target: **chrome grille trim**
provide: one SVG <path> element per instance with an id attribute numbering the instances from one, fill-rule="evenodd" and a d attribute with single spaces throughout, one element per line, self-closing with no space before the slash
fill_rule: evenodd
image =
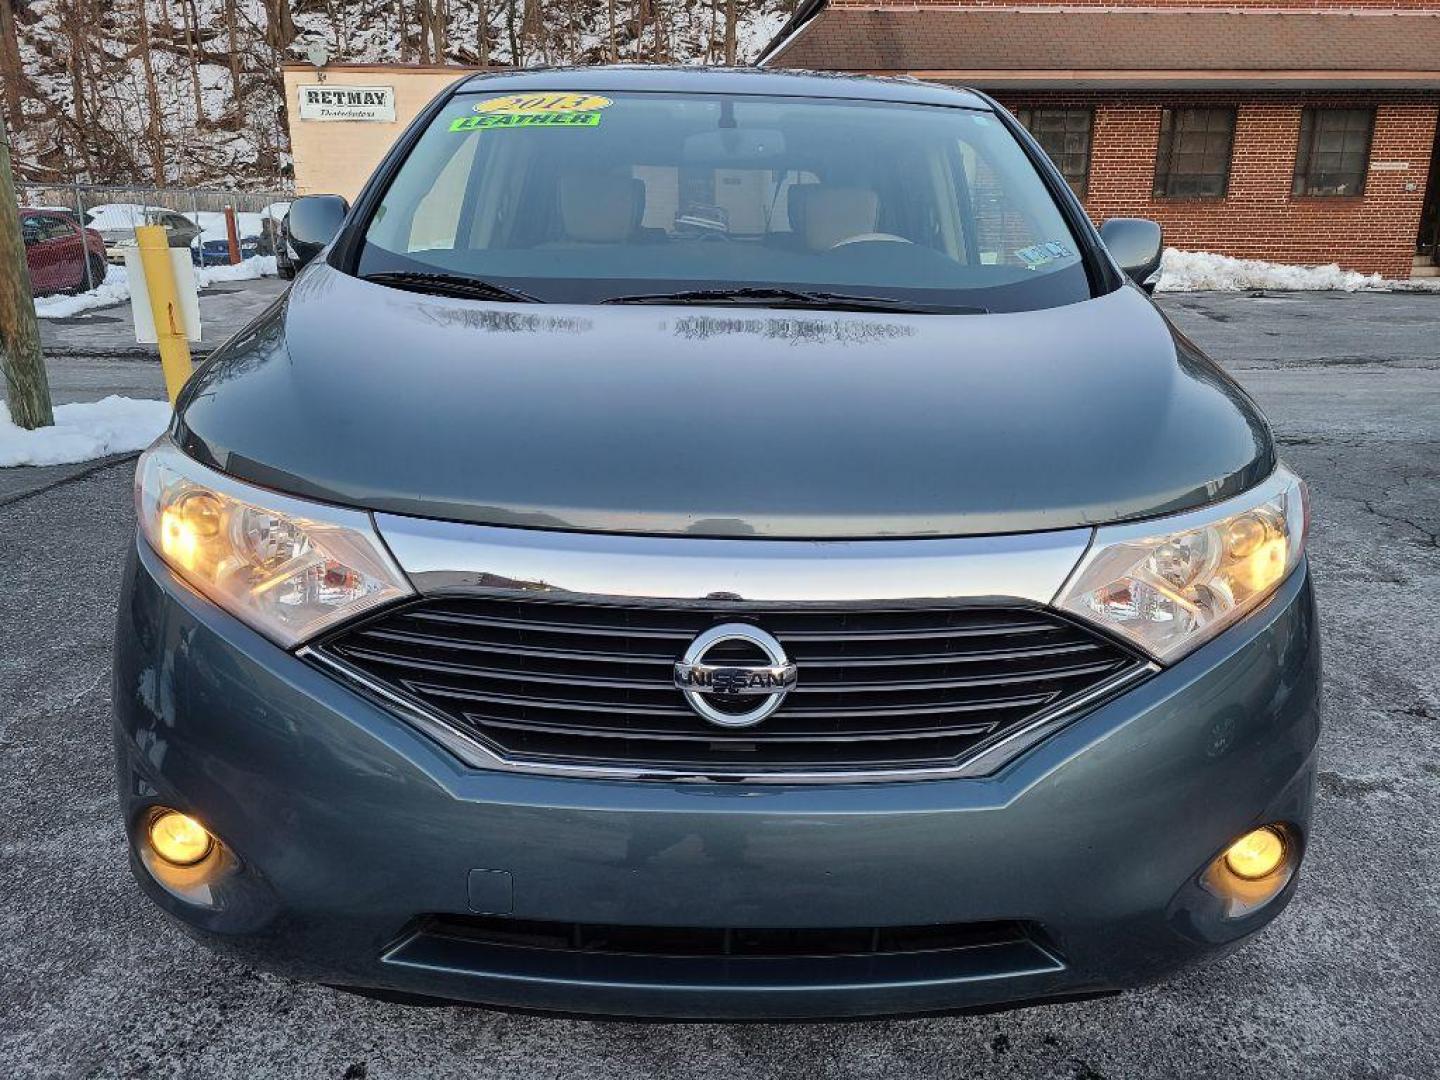
<path id="1" fill-rule="evenodd" d="M 1027 723 L 977 754 L 950 767 L 918 768 L 739 773 L 549 762 L 542 764 L 511 761 L 455 727 L 447 717 L 335 657 L 305 645 L 296 655 L 394 711 L 470 767 L 533 775 L 627 781 L 661 781 L 687 783 L 807 784 L 866 783 L 985 777 L 1083 713 L 1149 678 L 1161 669 L 1154 662 L 1143 663 L 1115 675 L 1058 708 L 1035 714 Z"/>
<path id="2" fill-rule="evenodd" d="M 375 515 L 381 534 L 423 598 L 353 623 L 300 651 L 301 656 L 393 709 L 472 767 L 595 778 L 783 783 L 850 782 L 988 775 L 1041 737 L 1158 669 L 1141 656 L 1047 606 L 1089 546 L 1092 530 L 951 539 L 834 541 L 721 540 L 513 529 Z M 704 621 L 745 619 L 777 634 L 804 674 L 778 712 L 748 733 L 694 727 L 695 713 L 670 686 L 672 666 Z"/>
<path id="3" fill-rule="evenodd" d="M 1087 528 L 1038 533 L 929 539 L 875 539 L 844 541 L 740 540 L 518 529 L 376 514 L 377 530 L 420 594 L 507 592 L 618 599 L 705 601 L 719 599 L 766 603 L 847 603 L 1003 598 L 1048 605 L 1087 550 L 1094 532 Z"/>

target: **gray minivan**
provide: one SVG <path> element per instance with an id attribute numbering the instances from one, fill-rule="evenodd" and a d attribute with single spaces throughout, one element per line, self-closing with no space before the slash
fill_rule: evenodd
<path id="1" fill-rule="evenodd" d="M 468 76 L 434 101 L 402 136 L 352 207 L 333 195 L 299 199 L 289 212 L 290 245 L 303 266 L 288 294 L 214 353 L 183 390 L 171 428 L 137 466 L 138 539 L 123 586 L 114 680 L 120 787 L 135 876 L 149 897 L 211 945 L 263 967 L 375 995 L 587 1014 L 695 1018 L 843 1017 L 962 1010 L 1111 993 L 1237 946 L 1290 901 L 1308 838 L 1318 730 L 1319 640 L 1305 553 L 1306 497 L 1252 400 L 1168 323 L 1143 290 L 1161 258 L 1158 227 L 1124 219 L 1095 230 L 1045 155 L 1008 113 L 982 94 L 907 81 L 730 71 L 600 68 Z"/>

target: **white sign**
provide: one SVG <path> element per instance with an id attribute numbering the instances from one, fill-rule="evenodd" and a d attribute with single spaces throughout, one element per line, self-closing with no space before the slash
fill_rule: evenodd
<path id="1" fill-rule="evenodd" d="M 1370 166 L 1372 171 L 1408 171 L 1410 168 L 1410 162 L 1406 161 L 1374 161 Z"/>
<path id="2" fill-rule="evenodd" d="M 183 329 L 189 341 L 197 343 L 201 340 L 202 331 L 197 286 L 191 254 L 189 248 L 169 248 L 180 309 L 175 315 L 177 323 L 183 323 Z M 142 260 L 137 247 L 125 250 L 125 270 L 131 294 L 131 304 L 137 344 L 158 344 L 158 338 Z"/>
<path id="3" fill-rule="evenodd" d="M 396 122 L 395 91 L 393 86 L 303 85 L 298 87 L 299 97 L 299 115 L 301 120 L 326 121 L 347 121 Z"/>

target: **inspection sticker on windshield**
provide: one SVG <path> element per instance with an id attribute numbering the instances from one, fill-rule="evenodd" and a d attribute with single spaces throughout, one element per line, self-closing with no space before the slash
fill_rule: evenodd
<path id="1" fill-rule="evenodd" d="M 1066 245 L 1056 242 L 1047 242 L 1014 251 L 1014 255 L 1030 268 L 1037 268 L 1059 258 L 1070 256 L 1074 253 Z"/>
<path id="2" fill-rule="evenodd" d="M 567 93 L 520 94 L 487 99 L 473 105 L 474 116 L 461 117 L 451 122 L 449 131 L 460 132 L 481 129 L 523 127 L 594 127 L 600 124 L 602 110 L 613 104 L 611 99 L 597 94 Z"/>

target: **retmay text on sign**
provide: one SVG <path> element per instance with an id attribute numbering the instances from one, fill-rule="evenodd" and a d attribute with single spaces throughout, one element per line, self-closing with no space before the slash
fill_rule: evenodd
<path id="1" fill-rule="evenodd" d="M 299 98 L 299 116 L 301 120 L 396 122 L 395 89 L 389 86 L 359 86 L 303 85 L 298 88 Z"/>

